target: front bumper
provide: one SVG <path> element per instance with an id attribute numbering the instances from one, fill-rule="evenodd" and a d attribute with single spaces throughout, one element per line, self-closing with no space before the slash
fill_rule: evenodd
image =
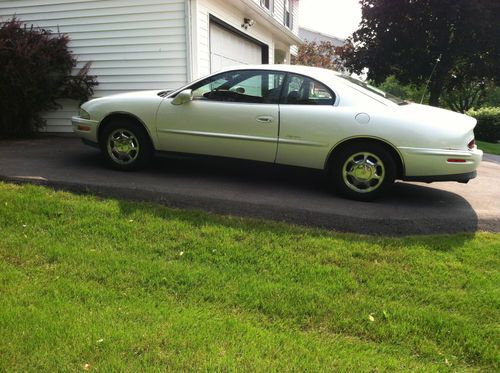
<path id="1" fill-rule="evenodd" d="M 99 122 L 92 120 L 84 119 L 80 117 L 72 117 L 72 126 L 74 133 L 83 139 L 94 143 L 98 143 L 97 134 L 97 129 Z"/>
<path id="2" fill-rule="evenodd" d="M 401 179 L 411 181 L 422 181 L 426 182 L 441 181 L 453 181 L 466 182 L 476 176 L 476 171 L 482 161 L 483 152 L 476 148 L 469 150 L 459 150 L 437 149 L 420 148 L 400 147 L 399 150 L 403 157 L 405 169 L 405 176 Z"/>

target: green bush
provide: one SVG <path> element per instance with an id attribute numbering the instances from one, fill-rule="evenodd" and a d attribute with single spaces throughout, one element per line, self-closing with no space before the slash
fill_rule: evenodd
<path id="1" fill-rule="evenodd" d="M 83 101 L 87 100 L 93 93 L 93 87 L 97 85 L 95 77 L 88 75 L 90 64 L 86 64 L 76 75 L 71 75 L 77 62 L 68 49 L 69 38 L 65 35 L 54 34 L 47 30 L 25 26 L 18 19 L 14 18 L 4 23 L 0 23 L 0 113 L 0 136 L 7 137 L 27 136 L 46 125 L 40 113 L 58 108 L 56 100 L 62 98 L 67 98 Z"/>
<path id="2" fill-rule="evenodd" d="M 428 95 L 424 95 L 425 90 L 425 86 L 418 86 L 411 84 L 405 85 L 399 82 L 397 78 L 393 75 L 389 76 L 383 83 L 380 84 L 370 83 L 385 92 L 389 93 L 397 97 L 413 102 L 420 103 L 422 96 L 424 96 L 423 104 L 428 104 Z"/>
<path id="3" fill-rule="evenodd" d="M 485 107 L 475 110 L 471 110 L 467 112 L 467 114 L 477 119 L 478 123 L 474 131 L 476 139 L 487 142 L 496 143 L 500 141 L 500 107 Z"/>

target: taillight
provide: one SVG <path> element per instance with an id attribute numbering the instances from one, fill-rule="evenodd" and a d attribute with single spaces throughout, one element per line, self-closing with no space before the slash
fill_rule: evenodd
<path id="1" fill-rule="evenodd" d="M 469 145 L 467 145 L 470 150 L 474 149 L 475 145 L 476 145 L 475 140 L 476 139 L 472 139 L 468 144 Z"/>

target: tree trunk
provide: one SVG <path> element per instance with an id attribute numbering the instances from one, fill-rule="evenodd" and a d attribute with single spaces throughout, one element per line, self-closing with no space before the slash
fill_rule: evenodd
<path id="1" fill-rule="evenodd" d="M 429 105 L 437 107 L 439 107 L 439 95 L 431 91 L 429 101 Z"/>
<path id="2" fill-rule="evenodd" d="M 429 89 L 430 92 L 429 105 L 437 107 L 439 107 L 439 101 L 443 88 L 443 84 L 440 84 L 439 81 L 433 81 L 430 86 Z"/>
<path id="3" fill-rule="evenodd" d="M 441 59 L 436 67 L 434 76 L 431 77 L 431 81 L 429 87 L 430 94 L 429 105 L 439 107 L 440 97 L 443 92 L 446 80 L 449 74 L 452 64 L 449 59 L 446 53 L 443 52 Z M 442 48 L 442 50 L 446 50 L 446 48 Z"/>

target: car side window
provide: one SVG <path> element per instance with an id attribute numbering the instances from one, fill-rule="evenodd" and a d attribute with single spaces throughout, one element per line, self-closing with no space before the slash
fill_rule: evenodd
<path id="1" fill-rule="evenodd" d="M 285 75 L 283 72 L 241 70 L 223 73 L 206 79 L 198 83 L 192 87 L 193 95 L 193 99 L 200 100 L 251 103 L 278 103 Z"/>
<path id="2" fill-rule="evenodd" d="M 309 105 L 333 105 L 335 102 L 335 96 L 333 92 L 323 84 L 305 76 L 290 74 L 285 85 L 281 101 L 282 104 Z"/>

